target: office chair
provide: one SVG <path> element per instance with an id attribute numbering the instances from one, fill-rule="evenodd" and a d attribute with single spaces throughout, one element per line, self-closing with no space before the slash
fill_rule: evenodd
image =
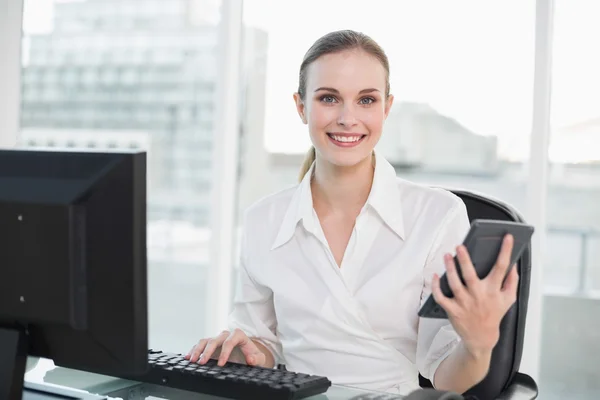
<path id="1" fill-rule="evenodd" d="M 493 350 L 490 370 L 486 378 L 463 394 L 467 398 L 475 398 L 481 400 L 532 400 L 537 398 L 538 390 L 536 382 L 528 375 L 518 372 L 520 365 L 522 353 L 531 275 L 531 248 L 528 246 L 517 263 L 518 270 L 520 276 L 516 302 L 509 310 L 501 322 L 499 342 Z M 518 211 L 509 205 L 500 201 L 484 195 L 464 190 L 449 190 L 462 199 L 466 206 L 468 214 L 470 220 L 481 219 L 507 220 L 517 222 L 524 222 L 524 219 Z M 431 382 L 420 375 L 419 380 L 421 388 L 432 388 Z"/>

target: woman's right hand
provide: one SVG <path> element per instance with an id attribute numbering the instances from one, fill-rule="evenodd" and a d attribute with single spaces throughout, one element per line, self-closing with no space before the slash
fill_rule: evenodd
<path id="1" fill-rule="evenodd" d="M 255 366 L 266 366 L 267 359 L 265 354 L 259 348 L 241 329 L 236 329 L 232 332 L 224 331 L 216 337 L 200 340 L 190 351 L 184 358 L 192 362 L 197 362 L 202 365 L 212 358 L 218 360 L 218 365 L 223 366 L 227 361 Z"/>

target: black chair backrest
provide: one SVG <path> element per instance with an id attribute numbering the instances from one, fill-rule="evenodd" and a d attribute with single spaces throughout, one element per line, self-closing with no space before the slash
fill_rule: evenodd
<path id="1" fill-rule="evenodd" d="M 529 244 L 517 264 L 520 277 L 516 303 L 511 307 L 503 319 L 500 326 L 500 337 L 498 343 L 493 351 L 489 373 L 483 380 L 465 393 L 480 399 L 494 399 L 507 388 L 520 367 L 523 345 L 531 275 L 531 249 Z M 507 220 L 517 222 L 526 222 L 516 209 L 505 203 L 487 196 L 464 190 L 450 190 L 462 199 L 466 206 L 470 221 L 481 219 Z M 432 387 L 431 382 L 419 375 L 421 387 Z"/>

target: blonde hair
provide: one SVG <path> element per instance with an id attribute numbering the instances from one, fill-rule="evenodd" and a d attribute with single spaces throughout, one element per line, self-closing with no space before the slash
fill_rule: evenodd
<path id="1" fill-rule="evenodd" d="M 381 47 L 372 39 L 368 36 L 362 33 L 349 30 L 342 30 L 329 33 L 318 39 L 309 49 L 305 55 L 302 63 L 300 67 L 298 93 L 303 102 L 306 96 L 307 68 L 316 60 L 322 56 L 328 54 L 341 52 L 347 50 L 360 49 L 373 56 L 379 60 L 385 69 L 386 75 L 386 85 L 385 94 L 388 98 L 390 91 L 389 75 L 390 71 L 389 64 L 387 56 Z M 300 169 L 299 180 L 301 181 L 309 170 L 316 158 L 316 151 L 313 145 L 311 146 Z"/>
<path id="2" fill-rule="evenodd" d="M 299 177 L 299 182 L 301 182 L 304 178 L 306 174 L 309 170 L 316 158 L 316 150 L 314 146 L 311 146 L 309 150 L 306 155 L 301 167 Z"/>

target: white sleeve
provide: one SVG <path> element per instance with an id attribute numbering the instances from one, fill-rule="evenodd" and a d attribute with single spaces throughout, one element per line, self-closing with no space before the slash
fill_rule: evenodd
<path id="1" fill-rule="evenodd" d="M 273 294 L 270 288 L 258 284 L 253 278 L 248 266 L 248 249 L 246 241 L 246 230 L 242 236 L 240 266 L 232 312 L 229 316 L 228 329 L 233 330 L 237 328 L 245 332 L 248 337 L 259 341 L 267 347 L 272 353 L 274 357 L 276 365 L 283 362 L 282 349 L 281 344 L 276 334 L 276 328 L 277 322 L 273 302 Z"/>
<path id="2" fill-rule="evenodd" d="M 461 340 L 448 319 L 419 318 L 417 346 L 417 366 L 421 375 L 433 383 L 433 377 L 439 365 L 454 349 Z M 425 302 L 431 293 L 432 274 L 436 273 L 441 277 L 445 272 L 445 267 L 443 259 L 445 253 L 455 254 L 456 247 L 462 243 L 470 227 L 468 216 L 464 203 L 460 200 L 447 215 L 441 225 L 427 260 L 424 271 L 424 283 L 421 296 L 421 305 Z"/>

